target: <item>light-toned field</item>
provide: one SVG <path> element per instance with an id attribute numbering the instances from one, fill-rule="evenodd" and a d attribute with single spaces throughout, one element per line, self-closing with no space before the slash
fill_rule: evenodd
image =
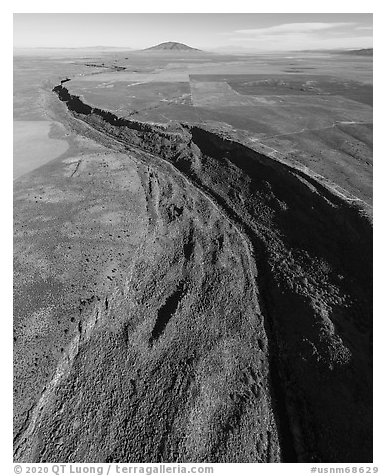
<path id="1" fill-rule="evenodd" d="M 13 175 L 15 179 L 58 157 L 68 149 L 68 143 L 63 140 L 51 138 L 49 136 L 52 123 L 48 121 L 14 121 L 13 136 Z"/>
<path id="2" fill-rule="evenodd" d="M 188 75 L 186 71 L 156 71 L 148 73 L 144 73 L 128 72 L 124 71 L 122 72 L 112 72 L 100 73 L 98 76 L 98 80 L 106 82 L 109 81 L 116 81 L 123 82 L 121 81 L 165 82 L 181 82 L 188 81 Z M 95 81 L 95 76 L 84 76 L 78 81 L 86 82 L 91 81 Z"/>

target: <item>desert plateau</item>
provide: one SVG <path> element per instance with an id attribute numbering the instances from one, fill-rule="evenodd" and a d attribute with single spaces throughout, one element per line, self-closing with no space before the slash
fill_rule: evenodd
<path id="1" fill-rule="evenodd" d="M 372 462 L 372 49 L 244 53 L 210 52 L 172 41 L 144 49 L 34 49 L 16 51 L 14 64 L 14 461 L 23 463 L 66 462 L 189 463 Z"/>

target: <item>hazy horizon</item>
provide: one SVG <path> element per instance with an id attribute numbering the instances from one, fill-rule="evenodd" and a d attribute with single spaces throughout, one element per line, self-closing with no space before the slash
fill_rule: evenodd
<path id="1" fill-rule="evenodd" d="M 372 22 L 372 14 L 341 13 L 337 14 L 277 14 L 241 13 L 215 14 L 192 14 L 100 14 L 78 13 L 70 14 L 34 13 L 32 14 L 14 14 L 14 49 L 47 49 L 60 48 L 64 49 L 113 48 L 140 50 L 161 43 L 169 41 L 184 43 L 192 47 L 210 51 L 282 51 L 371 48 L 373 31 Z"/>

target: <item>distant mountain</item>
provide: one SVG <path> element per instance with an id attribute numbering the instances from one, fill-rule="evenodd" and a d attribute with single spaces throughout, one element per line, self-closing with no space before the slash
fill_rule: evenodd
<path id="1" fill-rule="evenodd" d="M 363 49 L 346 51 L 345 54 L 355 55 L 360 56 L 373 56 L 373 48 L 365 48 L 367 49 Z"/>
<path id="2" fill-rule="evenodd" d="M 321 53 L 338 54 L 352 55 L 361 56 L 373 56 L 373 48 L 365 48 L 361 49 L 344 49 L 322 50 L 303 50 L 303 52 L 317 52 Z"/>
<path id="3" fill-rule="evenodd" d="M 201 50 L 194 48 L 191 47 L 185 44 L 176 42 L 165 42 L 145 49 L 145 51 L 201 51 Z"/>

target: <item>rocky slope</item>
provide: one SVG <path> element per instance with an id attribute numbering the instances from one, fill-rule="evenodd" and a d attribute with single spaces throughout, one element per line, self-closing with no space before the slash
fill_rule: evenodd
<path id="1" fill-rule="evenodd" d="M 282 461 L 367 462 L 372 461 L 372 386 L 371 382 L 372 278 L 372 223 L 358 201 L 347 199 L 300 170 L 198 126 L 179 124 L 166 127 L 126 120 L 86 104 L 61 85 L 53 89 L 69 112 L 60 112 L 73 130 L 121 156 L 118 174 L 108 175 L 110 160 L 104 170 L 97 160 L 85 163 L 80 159 L 65 187 L 66 193 L 78 193 L 90 183 L 90 175 L 104 187 L 106 200 L 117 193 L 127 194 L 122 174 L 134 166 L 139 185 L 137 203 L 144 203 L 137 211 L 144 229 L 130 256 L 116 264 L 120 277 L 79 304 L 79 310 L 70 311 L 64 301 L 59 311 L 75 323 L 63 344 L 63 352 L 47 374 L 38 380 L 35 400 L 26 406 L 22 397 L 16 409 L 15 461 L 226 462 L 278 462 Z M 19 382 L 30 381 L 21 368 Z M 129 244 L 134 228 L 123 237 Z"/>

